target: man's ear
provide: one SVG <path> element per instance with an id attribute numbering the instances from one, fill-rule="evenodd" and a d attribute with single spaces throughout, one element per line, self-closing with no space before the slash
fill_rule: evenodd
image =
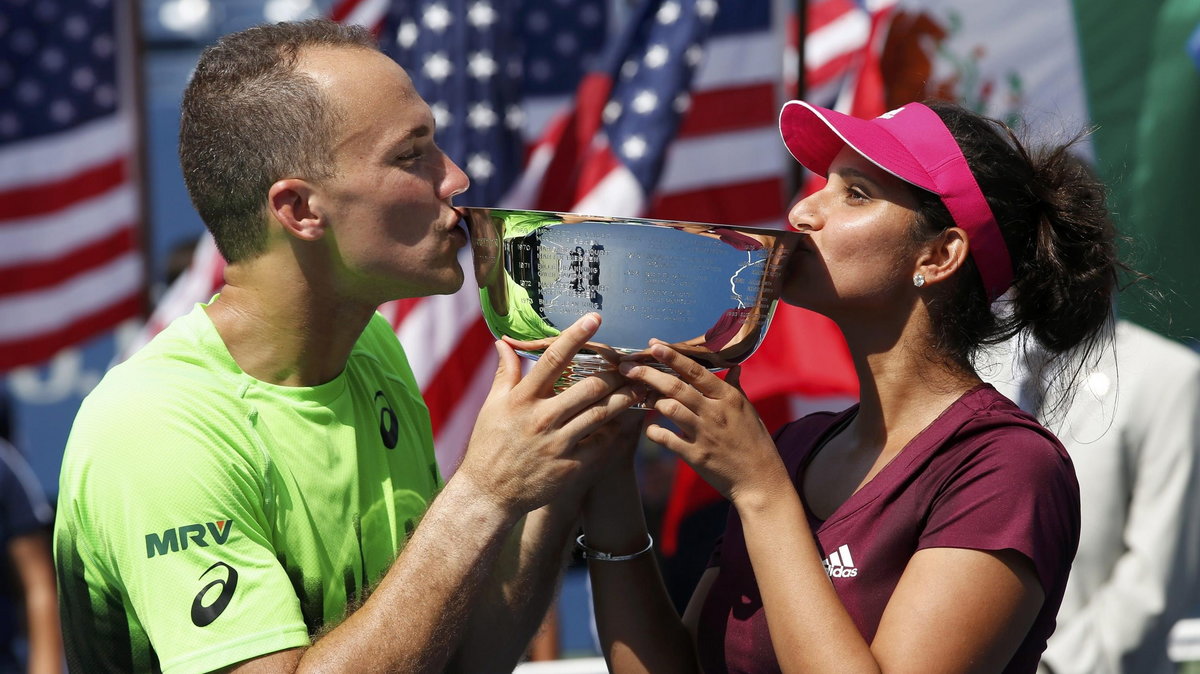
<path id="1" fill-rule="evenodd" d="M 271 215 L 282 227 L 285 232 L 304 241 L 316 241 L 324 235 L 325 224 L 315 204 L 313 185 L 304 180 L 295 178 L 287 178 L 275 182 L 270 188 L 268 194 L 268 208 Z"/>
<path id="2" fill-rule="evenodd" d="M 926 284 L 935 284 L 950 277 L 964 264 L 969 254 L 969 242 L 965 230 L 952 226 L 927 243 L 919 259 L 914 273 L 922 275 Z"/>

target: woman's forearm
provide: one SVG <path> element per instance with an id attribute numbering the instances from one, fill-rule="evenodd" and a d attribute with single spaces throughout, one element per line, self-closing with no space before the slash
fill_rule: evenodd
<path id="1" fill-rule="evenodd" d="M 612 672 L 677 672 L 698 671 L 694 645 L 665 589 L 655 556 L 651 551 L 629 560 L 621 561 L 588 560 L 597 627 L 603 653 Z M 649 539 L 640 496 L 632 465 L 615 470 L 595 485 L 585 501 L 583 520 L 586 544 L 590 548 L 616 555 L 629 555 L 645 549 Z"/>

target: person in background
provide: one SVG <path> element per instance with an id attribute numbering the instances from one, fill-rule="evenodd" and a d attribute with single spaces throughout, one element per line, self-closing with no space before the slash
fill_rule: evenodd
<path id="1" fill-rule="evenodd" d="M 1039 669 L 1044 674 L 1168 674 L 1175 671 L 1167 652 L 1167 634 L 1175 623 L 1200 607 L 1200 355 L 1183 345 L 1126 320 L 1117 321 L 1114 344 L 1084 366 L 1080 387 L 1068 398 L 1060 398 L 1040 373 L 1044 351 L 1030 340 L 1012 339 L 989 352 L 979 371 L 1000 390 L 1053 429 L 1072 457 L 1080 484 L 1082 510 L 1080 543 L 1058 617 L 1058 628 L 1049 641 Z"/>
<path id="2" fill-rule="evenodd" d="M 0 566 L 0 665 L 0 671 L 20 671 L 22 665 L 29 674 L 49 674 L 62 671 L 63 656 L 54 573 L 49 535 L 53 511 L 32 469 L 12 442 L 11 409 L 6 395 L 0 391 L 0 542 L 6 551 Z M 17 649 L 18 639 L 23 639 L 24 648 Z"/>
<path id="3" fill-rule="evenodd" d="M 654 408 L 680 430 L 652 423 L 645 435 L 680 455 L 732 503 L 725 533 L 682 618 L 673 610 L 653 562 L 628 461 L 613 465 L 585 497 L 582 546 L 589 561 L 597 623 L 608 663 L 615 672 L 889 672 L 1034 672 L 1054 625 L 1080 534 L 1079 489 L 1069 455 L 1053 434 L 980 378 L 973 357 L 986 345 L 1028 330 L 1055 356 L 1084 355 L 1106 344 L 1109 309 L 1119 266 L 1103 186 L 1068 162 L 1069 146 L 1027 149 L 1007 126 L 947 102 L 911 103 L 868 121 L 797 101 L 784 105 L 779 124 L 785 144 L 799 162 L 828 182 L 789 211 L 790 225 L 805 234 L 784 275 L 782 300 L 827 315 L 842 329 L 857 372 L 860 402 L 841 413 L 816 413 L 790 423 L 772 437 L 739 387 L 736 369 L 723 381 L 662 342 L 650 346 L 651 354 L 677 376 L 633 362 L 619 368 L 631 381 L 649 388 Z M 1008 291 L 1010 311 L 996 311 L 992 304 Z"/>
<path id="4" fill-rule="evenodd" d="M 429 415 L 404 350 L 377 307 L 385 301 L 456 292 L 465 279 L 457 254 L 468 241 L 451 200 L 469 187 L 466 175 L 436 145 L 434 116 L 403 69 L 380 51 L 366 29 L 314 20 L 257 27 L 226 36 L 204 51 L 184 93 L 179 157 L 190 196 L 228 265 L 220 295 L 175 321 L 132 357 L 110 370 L 81 406 L 69 437 L 61 472 L 55 548 L 68 666 L 79 672 L 512 671 L 546 613 L 591 474 L 606 460 L 605 448 L 585 438 L 635 401 L 615 374 L 587 377 L 556 396 L 552 387 L 571 358 L 599 328 L 599 315 L 589 314 L 567 328 L 526 376 L 514 348 L 498 341 L 499 367 L 462 463 L 445 483 L 435 460 Z"/>

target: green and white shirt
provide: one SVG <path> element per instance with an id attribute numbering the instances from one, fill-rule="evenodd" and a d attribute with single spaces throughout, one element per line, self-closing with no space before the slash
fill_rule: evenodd
<path id="1" fill-rule="evenodd" d="M 345 370 L 334 380 L 314 388 L 269 385 L 241 372 L 200 305 L 127 361 L 111 370 L 83 403 L 70 434 L 62 468 L 55 534 L 55 551 L 68 660 L 73 671 L 207 671 L 278 650 L 305 645 L 321 625 L 338 621 L 388 569 L 443 482 L 434 457 L 430 419 L 404 352 L 384 317 L 375 315 L 353 349 Z"/>

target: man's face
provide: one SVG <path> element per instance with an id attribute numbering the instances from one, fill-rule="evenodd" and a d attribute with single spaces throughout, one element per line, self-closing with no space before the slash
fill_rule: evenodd
<path id="1" fill-rule="evenodd" d="M 315 77 L 341 119 L 331 140 L 335 167 L 334 176 L 318 182 L 309 204 L 324 220 L 334 256 L 334 291 L 373 302 L 456 292 L 465 278 L 456 254 L 467 242 L 450 200 L 469 186 L 467 176 L 434 144 L 434 121 L 429 107 L 416 92 L 407 74 L 386 55 L 365 49 L 333 48 L 308 50 L 302 57 L 299 69 Z"/>

